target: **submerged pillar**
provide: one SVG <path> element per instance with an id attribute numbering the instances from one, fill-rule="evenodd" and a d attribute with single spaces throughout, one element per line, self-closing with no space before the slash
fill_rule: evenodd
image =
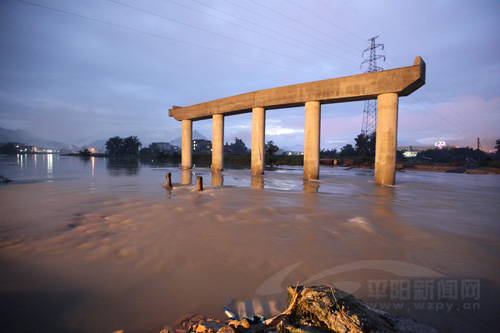
<path id="1" fill-rule="evenodd" d="M 304 140 L 304 179 L 319 179 L 319 163 L 320 141 L 321 105 L 319 101 L 311 101 L 305 103 L 305 117 Z"/>
<path id="2" fill-rule="evenodd" d="M 192 174 L 191 170 L 186 169 L 181 171 L 181 184 L 186 185 L 190 185 L 192 182 Z"/>
<path id="3" fill-rule="evenodd" d="M 191 169 L 192 165 L 192 120 L 182 120 L 182 156 L 181 169 Z"/>
<path id="4" fill-rule="evenodd" d="M 398 113 L 398 99 L 399 97 L 397 93 L 386 93 L 378 96 L 377 107 L 376 145 L 375 166 L 375 183 L 383 185 L 395 185 L 397 137 Z"/>
<path id="5" fill-rule="evenodd" d="M 261 107 L 254 107 L 252 110 L 252 135 L 251 158 L 251 175 L 259 175 L 264 173 L 265 151 L 264 152 L 265 144 L 265 109 Z"/>
<path id="6" fill-rule="evenodd" d="M 215 114 L 217 115 L 213 115 L 213 121 L 212 144 L 212 172 L 220 172 L 223 170 L 224 148 L 224 116 L 220 114 Z"/>

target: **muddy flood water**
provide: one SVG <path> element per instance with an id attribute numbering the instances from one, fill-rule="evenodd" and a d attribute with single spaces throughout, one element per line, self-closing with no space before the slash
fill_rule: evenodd
<path id="1" fill-rule="evenodd" d="M 241 315 L 262 314 L 269 317 L 284 309 L 286 302 L 286 286 L 299 283 L 307 285 L 332 284 L 351 293 L 374 308 L 416 319 L 445 332 L 495 332 L 500 323 L 500 176 L 413 172 L 398 172 L 396 187 L 383 187 L 373 184 L 373 171 L 320 167 L 320 181 L 303 181 L 301 168 L 281 167 L 257 177 L 250 176 L 249 170 L 226 170 L 221 175 L 212 175 L 209 169 L 197 168 L 183 173 L 177 166 L 157 165 L 134 161 L 42 155 L 0 155 L 0 174 L 15 181 L 0 186 L 0 332 L 15 332 L 158 332 L 184 315 L 192 313 L 224 319 L 223 307 L 227 306 Z M 196 176 L 203 176 L 205 191 L 197 192 Z M 166 172 L 172 172 L 173 188 L 165 187 Z"/>

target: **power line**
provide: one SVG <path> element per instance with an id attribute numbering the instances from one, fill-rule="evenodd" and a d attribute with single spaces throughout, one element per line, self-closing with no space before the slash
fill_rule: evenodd
<path id="1" fill-rule="evenodd" d="M 470 130 L 470 124 L 461 114 L 451 107 L 446 105 L 443 99 L 438 95 L 434 98 L 431 94 L 428 93 L 425 88 L 419 91 L 423 96 L 433 104 L 439 105 L 439 104 L 443 105 L 441 109 L 450 116 L 447 117 L 431 109 L 429 105 L 413 95 L 410 95 L 410 98 L 413 98 L 416 102 L 420 104 L 436 117 L 441 119 L 446 123 L 453 129 L 460 129 Z M 397 58 L 389 54 L 386 49 L 386 57 L 397 65 L 393 67 L 405 67 L 401 63 Z M 452 115 L 451 115 L 447 112 L 452 112 Z M 384 39 L 381 36 L 380 39 Z"/>
<path id="2" fill-rule="evenodd" d="M 338 25 L 334 24 L 330 21 L 325 19 L 322 17 L 314 13 L 303 6 L 298 5 L 290 0 L 286 0 L 286 1 L 295 6 L 312 15 L 329 24 L 349 34 L 362 40 L 364 40 L 365 39 L 345 29 Z M 349 44 L 345 43 L 343 44 L 345 44 L 352 47 L 352 48 L 357 49 L 357 48 Z"/>
<path id="3" fill-rule="evenodd" d="M 158 14 L 147 11 L 143 9 L 126 4 L 120 2 L 115 0 L 107 0 L 116 4 L 148 14 L 154 16 L 179 24 L 183 25 L 221 37 L 243 44 L 259 49 L 281 56 L 287 58 L 300 62 L 316 67 L 325 69 L 325 68 L 316 64 L 306 61 L 278 52 L 269 49 L 253 44 L 246 42 L 218 33 L 202 28 L 180 21 Z"/>
<path id="4" fill-rule="evenodd" d="M 34 3 L 24 0 L 15 0 L 25 4 L 68 15 L 95 22 L 114 27 L 158 38 L 175 42 L 200 48 L 236 57 L 277 67 L 298 72 L 318 77 L 317 76 L 319 75 L 308 72 L 300 70 L 290 67 L 277 64 L 262 60 L 244 56 L 214 48 L 201 45 L 194 43 L 173 38 L 145 31 L 98 19 L 75 13 L 51 7 L 39 4 Z"/>
<path id="5" fill-rule="evenodd" d="M 366 33 L 371 33 L 373 29 L 369 29 L 365 26 L 361 24 L 360 25 L 360 20 L 354 20 L 350 18 L 342 12 L 340 11 L 336 11 L 336 14 L 341 16 L 345 18 L 348 21 L 364 30 L 365 30 Z M 355 36 L 361 40 L 365 41 L 365 38 L 360 36 L 353 33 L 349 33 Z M 331 1 L 327 1 L 327 3 L 332 3 Z M 322 3 L 323 5 L 325 4 L 321 1 L 318 2 Z M 331 7 L 330 6 L 326 6 L 329 7 L 331 10 Z M 316 0 L 317 2 L 319 1 L 317 0 Z"/>
<path id="6" fill-rule="evenodd" d="M 308 48 L 304 47 L 273 36 L 268 34 L 263 33 L 254 29 L 240 25 L 230 21 L 202 11 L 171 0 L 163 0 L 171 3 L 199 13 L 216 19 L 228 24 L 230 24 L 238 27 L 266 37 L 286 44 L 294 47 L 299 48 L 310 53 L 318 55 L 327 59 L 330 59 L 330 56 L 338 57 L 337 56 L 328 52 L 289 36 L 279 32 L 247 20 L 229 13 L 208 5 L 201 3 L 200 4 L 208 7 L 240 20 L 242 20 L 258 27 L 274 33 L 289 39 L 296 42 L 310 47 Z M 310 48 L 316 49 L 320 51 L 326 54 L 322 54 L 314 51 Z M 341 73 L 336 71 L 332 70 L 334 72 Z"/>
<path id="7" fill-rule="evenodd" d="M 314 35 L 309 34 L 301 30 L 268 17 L 264 18 L 293 30 L 319 41 L 327 44 L 343 51 L 350 54 L 355 55 L 354 53 L 341 47 L 334 45 L 323 39 L 321 39 Z M 308 28 L 320 34 L 322 34 L 330 38 L 335 39 L 335 38 L 317 29 L 311 27 L 293 18 L 271 8 L 253 0 L 249 0 L 259 6 L 263 7 L 269 11 L 273 12 L 292 21 Z M 252 12 L 252 11 L 246 8 L 240 6 L 228 0 L 223 0 L 234 5 Z M 345 43 L 339 40 L 340 43 Z M 265 17 L 261 14 L 257 14 L 259 15 Z M 191 0 L 197 2 L 197 0 Z M 345 44 L 349 46 L 349 44 Z"/>
<path id="8" fill-rule="evenodd" d="M 323 49 L 313 45 L 289 36 L 280 32 L 258 24 L 241 17 L 220 9 L 209 5 L 204 3 L 197 0 L 191 0 L 194 2 L 222 13 L 253 25 L 266 30 L 285 37 L 307 46 L 325 53 L 326 54 L 346 61 L 345 65 L 351 66 L 355 64 L 352 60 L 344 58 L 338 55 L 333 54 Z M 260 16 L 266 19 L 278 24 L 286 27 L 303 34 L 307 35 L 320 41 L 325 42 L 300 30 L 265 16 L 259 13 L 253 11 L 240 5 L 227 0 L 223 0 L 234 6 L 242 9 L 249 12 Z M 306 49 L 307 51 L 312 52 L 310 49 Z M 166 1 L 173 2 L 170 0 L 164 0 Z M 320 56 L 326 57 L 322 55 Z"/>

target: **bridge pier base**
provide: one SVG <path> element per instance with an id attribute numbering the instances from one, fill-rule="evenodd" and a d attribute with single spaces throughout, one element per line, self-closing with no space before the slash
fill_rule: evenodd
<path id="1" fill-rule="evenodd" d="M 305 117 L 304 140 L 304 173 L 303 175 L 304 179 L 319 179 L 319 162 L 320 142 L 321 106 L 319 101 L 310 101 L 305 103 Z"/>
<path id="2" fill-rule="evenodd" d="M 192 120 L 186 119 L 188 120 L 182 120 L 182 154 L 181 169 L 192 169 Z"/>
<path id="3" fill-rule="evenodd" d="M 212 148 L 212 172 L 217 173 L 223 171 L 224 149 L 224 115 L 218 114 L 213 116 Z"/>
<path id="4" fill-rule="evenodd" d="M 376 149 L 375 164 L 375 183 L 383 185 L 395 185 L 397 139 L 398 115 L 398 99 L 399 97 L 397 93 L 386 93 L 378 96 L 377 105 Z"/>
<path id="5" fill-rule="evenodd" d="M 265 109 L 261 107 L 254 107 L 252 110 L 252 135 L 251 158 L 251 175 L 259 175 L 264 174 L 265 152 Z"/>

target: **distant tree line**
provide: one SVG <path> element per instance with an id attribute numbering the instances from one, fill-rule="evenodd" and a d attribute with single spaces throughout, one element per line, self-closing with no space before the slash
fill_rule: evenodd
<path id="1" fill-rule="evenodd" d="M 242 139 L 235 137 L 235 142 L 230 144 L 226 142 L 224 146 L 224 152 L 225 154 L 234 155 L 246 154 L 248 153 L 248 149 Z"/>
<path id="2" fill-rule="evenodd" d="M 495 166 L 500 163 L 495 161 L 500 161 L 500 138 L 495 145 L 496 153 L 490 154 L 480 150 L 471 148 L 454 148 L 432 149 L 420 152 L 410 160 L 431 163 L 447 163 L 464 164 L 471 159 L 477 161 L 481 161 L 483 166 L 487 163 Z M 154 143 L 140 150 L 142 144 L 137 136 L 130 136 L 126 138 L 116 136 L 109 139 L 106 143 L 107 153 L 111 156 L 130 156 L 137 155 L 151 157 L 172 162 L 181 162 L 181 151 L 163 151 Z M 356 145 L 347 144 L 341 148 L 339 153 L 336 149 L 321 149 L 319 158 L 329 158 L 352 159 L 363 162 L 373 162 L 375 157 L 376 132 L 370 134 L 360 133 L 354 140 Z M 234 142 L 230 144 L 226 142 L 224 146 L 225 162 L 237 164 L 250 164 L 250 156 L 249 151 L 242 139 L 235 137 Z M 303 156 L 286 154 L 278 155 L 279 147 L 272 141 L 267 141 L 265 145 L 265 164 L 303 165 Z M 211 155 L 193 154 L 193 162 L 202 165 L 211 165 Z M 12 151 L 10 146 L 4 145 L 0 151 L 4 153 Z M 402 152 L 397 151 L 398 160 L 405 161 Z M 89 154 L 89 151 L 81 151 L 82 155 Z"/>
<path id="3" fill-rule="evenodd" d="M 0 153 L 5 154 L 15 154 L 19 153 L 19 152 L 15 145 L 11 143 L 8 143 L 1 146 L 0 147 Z"/>
<path id="4" fill-rule="evenodd" d="M 139 149 L 142 145 L 142 144 L 137 136 L 130 136 L 126 138 L 120 138 L 118 135 L 109 139 L 106 143 L 106 149 L 109 155 L 112 156 L 139 155 Z"/>

